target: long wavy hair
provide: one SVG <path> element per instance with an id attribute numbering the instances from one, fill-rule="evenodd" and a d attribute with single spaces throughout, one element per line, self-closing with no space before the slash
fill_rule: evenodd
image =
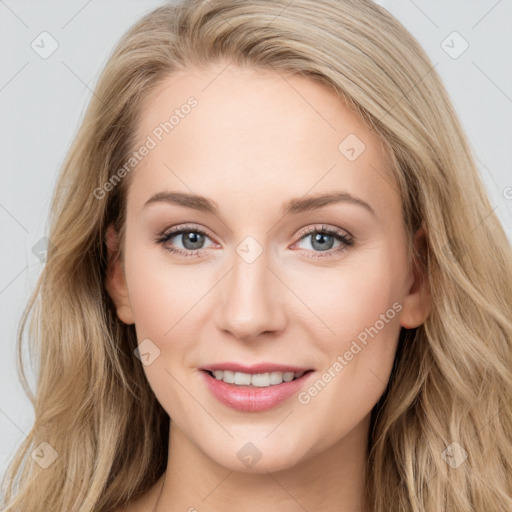
<path id="1" fill-rule="evenodd" d="M 163 5 L 141 18 L 121 39 L 103 70 L 75 139 L 61 169 L 51 207 L 48 258 L 19 325 L 17 344 L 18 373 L 35 411 L 35 422 L 10 464 L 3 480 L 4 509 L 9 512 L 110 512 L 146 492 L 166 470 L 170 419 L 150 388 L 138 358 L 133 355 L 137 344 L 134 327 L 120 322 L 105 287 L 107 260 L 105 232 L 111 222 L 123 233 L 129 174 L 101 199 L 93 192 L 113 178 L 135 149 L 135 130 L 145 103 L 169 75 L 192 66 L 205 68 L 220 62 L 310 77 L 336 93 L 381 139 L 390 156 L 401 197 L 411 259 L 416 256 L 428 278 L 433 310 L 421 327 L 401 330 L 393 370 L 386 390 L 372 411 L 366 480 L 368 510 L 372 512 L 510 512 L 512 508 L 512 254 L 510 243 L 487 197 L 470 146 L 435 68 L 412 35 L 389 12 L 368 0 L 189 0 L 177 5 Z M 23 367 L 22 341 L 27 330 L 31 355 L 37 355 L 35 395 L 30 391 Z M 413 254 L 413 234 L 422 225 L 426 234 L 424 252 Z M 46 469 L 36 462 L 38 452 L 57 456 Z"/>

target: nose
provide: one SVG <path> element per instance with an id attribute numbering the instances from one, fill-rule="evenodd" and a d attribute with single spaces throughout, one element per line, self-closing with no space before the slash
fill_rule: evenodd
<path id="1" fill-rule="evenodd" d="M 253 340 L 262 334 L 276 334 L 284 329 L 286 319 L 283 304 L 285 293 L 282 282 L 275 276 L 275 272 L 268 267 L 269 262 L 265 250 L 253 261 L 247 260 L 238 254 L 234 254 L 232 269 L 223 281 L 221 288 L 221 301 L 218 313 L 217 328 L 225 333 L 229 333 L 238 339 L 246 341 Z"/>

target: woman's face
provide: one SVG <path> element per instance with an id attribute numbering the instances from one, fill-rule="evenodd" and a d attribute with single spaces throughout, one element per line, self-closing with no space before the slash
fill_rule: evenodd
<path id="1" fill-rule="evenodd" d="M 138 132 L 142 158 L 132 175 L 127 197 L 124 269 L 118 264 L 111 271 L 108 286 L 122 321 L 135 324 L 144 370 L 154 393 L 182 437 L 216 463 L 238 471 L 277 471 L 330 448 L 365 438 L 371 410 L 387 387 L 401 326 L 412 328 L 420 324 L 427 314 L 424 295 L 415 273 L 408 271 L 405 233 L 401 215 L 401 200 L 378 137 L 328 89 L 306 78 L 220 65 L 209 70 L 191 70 L 169 78 L 143 110 Z M 216 366 L 219 381 L 204 370 Z"/>

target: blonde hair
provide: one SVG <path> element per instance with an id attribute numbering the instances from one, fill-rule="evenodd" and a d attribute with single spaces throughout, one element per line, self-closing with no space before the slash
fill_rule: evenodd
<path id="1" fill-rule="evenodd" d="M 220 61 L 309 77 L 331 89 L 379 135 L 389 152 L 401 197 L 410 250 L 427 274 L 433 303 L 431 314 L 418 329 L 402 329 L 389 386 L 372 411 L 366 491 L 371 512 L 512 511 L 512 322 L 512 249 L 487 197 L 466 138 L 446 92 L 431 62 L 414 38 L 387 11 L 367 0 L 243 0 L 190 0 L 176 6 L 166 4 L 143 17 L 121 39 L 101 75 L 82 124 L 62 168 L 51 207 L 49 257 L 20 323 L 18 338 L 18 367 L 25 390 L 35 408 L 35 422 L 4 477 L 5 511 L 100 512 L 112 511 L 148 490 L 165 470 L 167 461 L 169 419 L 150 388 L 134 351 L 137 345 L 134 328 L 120 322 L 104 286 L 107 257 L 104 232 L 112 221 L 122 233 L 129 175 L 101 200 L 93 192 L 111 179 L 127 160 L 135 144 L 135 130 L 145 101 L 170 74 L 194 66 L 205 67 Z M 37 393 L 32 396 L 23 369 L 21 345 L 28 324 L 31 354 L 38 354 Z M 44 470 L 29 454 L 46 442 L 59 454 L 53 464 Z M 421 225 L 426 231 L 425 257 L 412 252 L 412 236 Z M 453 468 L 448 462 L 456 447 L 467 459 Z"/>

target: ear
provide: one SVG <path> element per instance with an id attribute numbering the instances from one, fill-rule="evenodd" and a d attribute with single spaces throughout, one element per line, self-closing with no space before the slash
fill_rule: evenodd
<path id="1" fill-rule="evenodd" d="M 424 322 L 430 313 L 431 309 L 431 298 L 429 282 L 426 265 L 426 255 L 427 247 L 424 227 L 422 225 L 415 234 L 414 245 L 418 256 L 413 258 L 412 266 L 409 277 L 409 290 L 403 301 L 403 307 L 400 316 L 400 325 L 407 329 L 416 328 Z"/>
<path id="2" fill-rule="evenodd" d="M 118 240 L 116 232 L 112 224 L 108 226 L 106 234 L 106 241 L 108 253 L 108 259 L 106 276 L 105 281 L 105 287 L 116 307 L 117 314 L 120 320 L 126 324 L 134 324 L 134 319 L 129 298 L 127 286 L 124 271 L 124 266 L 120 257 Z"/>

